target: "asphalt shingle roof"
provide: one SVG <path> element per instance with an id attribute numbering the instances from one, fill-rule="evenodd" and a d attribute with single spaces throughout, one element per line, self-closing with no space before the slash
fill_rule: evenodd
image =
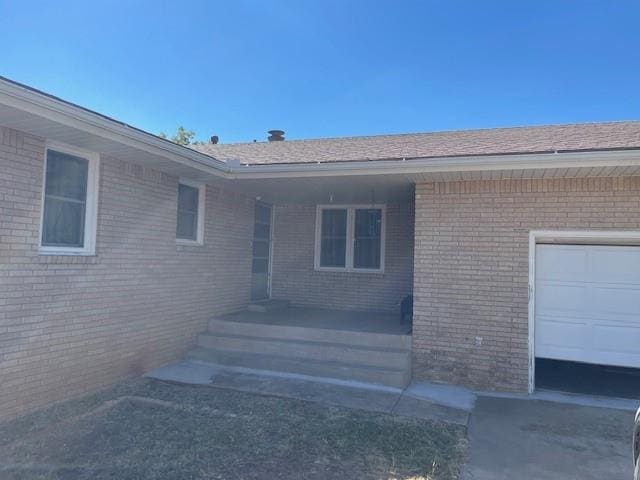
<path id="1" fill-rule="evenodd" d="M 262 142 L 227 144 L 209 144 L 193 147 L 222 161 L 238 160 L 245 164 L 268 164 L 367 161 L 459 156 L 477 156 L 497 154 L 513 154 L 578 151 L 591 151 L 621 149 L 640 149 L 640 121 L 503 128 L 389 135 L 301 140 L 287 140 L 279 142 Z"/>

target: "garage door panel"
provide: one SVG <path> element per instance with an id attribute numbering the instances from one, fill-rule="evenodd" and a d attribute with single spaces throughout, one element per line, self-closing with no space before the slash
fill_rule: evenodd
<path id="1" fill-rule="evenodd" d="M 537 245 L 536 250 L 535 316 L 535 356 L 545 358 L 640 368 L 640 275 L 640 247 L 619 246 L 567 245 Z"/>
<path id="2" fill-rule="evenodd" d="M 543 352 L 537 355 L 537 358 L 551 359 L 585 363 L 593 363 L 589 354 L 582 349 L 568 350 L 561 347 L 549 347 Z"/>
<path id="3" fill-rule="evenodd" d="M 582 322 L 569 322 L 564 319 L 550 317 L 537 320 L 540 327 L 536 329 L 536 349 L 538 353 L 543 353 L 547 349 L 563 347 L 569 349 L 576 349 L 580 350 L 584 349 L 584 339 L 589 333 L 590 326 Z"/>
<path id="4" fill-rule="evenodd" d="M 588 270 L 598 275 L 597 280 L 602 280 L 611 283 L 623 283 L 627 284 L 632 283 L 640 285 L 640 248 L 636 247 L 600 247 L 596 254 L 590 254 L 591 263 Z"/>
<path id="5" fill-rule="evenodd" d="M 538 312 L 542 315 L 549 315 L 561 313 L 574 315 L 581 314 L 584 310 L 584 306 L 588 299 L 588 291 L 586 286 L 573 284 L 546 281 L 538 283 L 536 291 L 536 307 Z"/>
<path id="6" fill-rule="evenodd" d="M 640 368 L 640 355 L 634 354 L 628 354 L 616 352 L 603 352 L 596 356 L 591 356 L 593 355 L 586 356 L 582 359 L 574 359 L 570 356 L 566 358 L 552 358 L 554 359 L 558 359 L 592 364 L 623 367 L 634 368 Z"/>
<path id="7" fill-rule="evenodd" d="M 591 288 L 590 303 L 592 307 L 590 310 L 593 316 L 598 317 L 606 316 L 613 320 L 613 316 L 629 317 L 633 320 L 640 316 L 640 288 L 627 288 L 608 286 L 595 286 Z"/>
<path id="8" fill-rule="evenodd" d="M 539 277 L 541 280 L 550 279 L 558 281 L 574 279 L 577 274 L 586 274 L 587 270 L 587 253 L 582 251 L 562 246 L 554 246 L 539 245 L 537 249 L 544 249 L 545 254 L 542 256 L 537 256 L 537 268 L 540 273 Z M 555 248 L 546 248 L 548 247 L 557 247 Z"/>
<path id="9" fill-rule="evenodd" d="M 640 342 L 640 328 L 636 327 L 628 327 L 622 326 L 614 327 L 610 325 L 598 326 L 597 324 L 594 328 L 594 341 L 596 350 L 604 354 L 616 352 L 623 354 L 630 354 L 640 357 L 640 352 L 638 352 L 638 345 Z"/>

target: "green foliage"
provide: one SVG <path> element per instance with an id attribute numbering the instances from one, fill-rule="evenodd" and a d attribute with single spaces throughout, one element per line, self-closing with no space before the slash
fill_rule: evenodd
<path id="1" fill-rule="evenodd" d="M 167 139 L 179 145 L 183 145 L 183 146 L 204 144 L 205 143 L 194 139 L 196 134 L 193 130 L 186 130 L 183 126 L 179 126 L 175 134 L 168 138 L 164 132 L 161 132 L 157 135 L 162 138 Z"/>

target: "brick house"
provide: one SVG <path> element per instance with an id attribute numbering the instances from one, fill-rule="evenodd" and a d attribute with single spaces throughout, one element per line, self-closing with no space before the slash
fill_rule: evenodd
<path id="1" fill-rule="evenodd" d="M 536 384 L 536 359 L 544 358 L 640 369 L 640 121 L 295 141 L 273 141 L 242 144 L 210 144 L 188 149 L 13 81 L 0 78 L 0 419 L 11 418 L 45 405 L 90 392 L 180 358 L 189 352 L 198 359 L 347 379 L 373 380 L 401 388 L 412 378 L 459 384 L 475 389 L 532 392 Z M 400 319 L 400 303 L 413 294 L 413 327 Z"/>

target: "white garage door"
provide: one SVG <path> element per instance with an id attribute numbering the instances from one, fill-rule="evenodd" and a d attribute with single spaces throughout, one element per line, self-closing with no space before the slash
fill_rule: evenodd
<path id="1" fill-rule="evenodd" d="M 536 245 L 535 320 L 535 357 L 640 368 L 640 247 L 630 246 L 542 245 Z"/>

